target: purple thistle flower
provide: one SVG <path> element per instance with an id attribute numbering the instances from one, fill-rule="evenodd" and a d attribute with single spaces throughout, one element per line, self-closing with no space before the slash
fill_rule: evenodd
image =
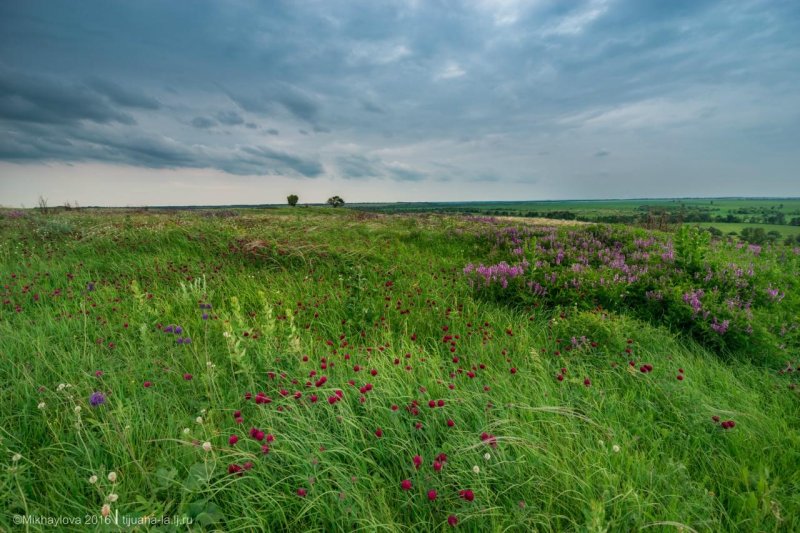
<path id="1" fill-rule="evenodd" d="M 89 399 L 89 402 L 92 407 L 97 407 L 102 404 L 105 403 L 106 399 L 102 392 L 93 392 Z"/>

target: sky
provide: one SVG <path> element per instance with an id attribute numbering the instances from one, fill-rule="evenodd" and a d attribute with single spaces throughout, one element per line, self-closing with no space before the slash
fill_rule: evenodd
<path id="1" fill-rule="evenodd" d="M 0 205 L 33 207 L 41 194 L 52 206 L 68 201 L 84 205 L 207 205 L 281 203 L 292 192 L 304 203 L 323 202 L 335 193 L 349 202 L 507 200 L 730 196 L 800 196 L 800 3 L 796 0 L 371 0 L 203 1 L 28 0 L 0 2 Z"/>

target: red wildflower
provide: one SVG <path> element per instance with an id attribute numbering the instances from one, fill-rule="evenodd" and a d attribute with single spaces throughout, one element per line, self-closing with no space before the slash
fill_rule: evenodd
<path id="1" fill-rule="evenodd" d="M 412 482 L 408 479 L 406 479 L 401 482 L 401 489 L 405 491 L 411 490 L 412 486 Z"/>

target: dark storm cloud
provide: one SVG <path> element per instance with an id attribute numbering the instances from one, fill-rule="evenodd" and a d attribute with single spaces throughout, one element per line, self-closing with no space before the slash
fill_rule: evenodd
<path id="1" fill-rule="evenodd" d="M 243 110 L 262 115 L 272 116 L 282 110 L 287 112 L 294 117 L 310 124 L 316 125 L 319 119 L 320 111 L 320 104 L 306 92 L 296 87 L 284 84 L 262 90 L 254 94 L 229 92 L 230 98 L 236 102 Z"/>
<path id="2" fill-rule="evenodd" d="M 159 109 L 160 105 L 159 101 L 143 93 L 133 91 L 110 81 L 98 79 L 91 79 L 88 83 L 95 91 L 104 95 L 113 103 L 123 107 L 147 109 L 152 110 Z"/>
<path id="3" fill-rule="evenodd" d="M 317 177 L 323 174 L 324 168 L 320 162 L 312 158 L 306 158 L 271 149 L 266 147 L 246 147 L 241 150 L 251 158 L 237 158 L 236 164 L 248 165 L 252 164 L 261 165 L 271 168 L 289 169 L 299 175 L 306 177 Z"/>
<path id="4" fill-rule="evenodd" d="M 244 120 L 242 116 L 238 113 L 234 111 L 221 111 L 216 114 L 216 119 L 222 124 L 231 126 L 243 124 Z"/>
<path id="5" fill-rule="evenodd" d="M 690 194 L 698 173 L 722 177 L 745 187 L 763 178 L 789 183 L 800 160 L 790 141 L 800 134 L 800 1 L 673 0 L 653 3 L 636 0 L 482 0 L 274 2 L 110 2 L 97 0 L 41 2 L 0 2 L 0 159 L 8 161 L 101 161 L 158 168 L 214 168 L 235 174 L 322 176 L 428 183 L 445 177 L 455 183 L 485 183 L 487 197 L 503 191 L 502 183 L 533 182 L 555 195 L 650 194 L 676 173 L 687 178 L 669 183 Z M 606 184 L 585 178 L 600 161 L 609 174 Z M 681 153 L 680 161 L 663 153 Z M 731 178 L 731 167 L 744 174 Z"/>
<path id="6" fill-rule="evenodd" d="M 349 155 L 338 157 L 336 163 L 341 176 L 347 179 L 389 178 L 398 181 L 421 181 L 428 177 L 426 173 L 416 169 L 394 163 L 388 163 L 377 157 L 368 157 L 356 154 L 349 154 Z"/>
<path id="7" fill-rule="evenodd" d="M 210 128 L 218 124 L 214 120 L 207 117 L 201 117 L 196 117 L 192 119 L 191 123 L 195 128 L 204 129 Z"/>
<path id="8" fill-rule="evenodd" d="M 39 125 L 30 125 L 7 131 L 0 138 L 0 158 L 14 162 L 48 161 L 83 162 L 96 161 L 152 168 L 212 168 L 239 175 L 289 175 L 312 178 L 320 176 L 324 171 L 322 164 L 315 158 L 301 156 L 261 146 L 240 146 L 222 149 L 205 145 L 188 145 L 161 135 L 144 135 L 77 126 L 44 127 Z"/>
<path id="9" fill-rule="evenodd" d="M 0 119 L 5 120 L 49 124 L 68 124 L 84 120 L 103 124 L 114 122 L 126 125 L 136 124 L 134 118 L 111 105 L 103 96 L 89 91 L 87 87 L 59 80 L 4 69 L 0 69 Z"/>
<path id="10" fill-rule="evenodd" d="M 358 179 L 378 177 L 382 177 L 384 173 L 381 167 L 380 161 L 376 159 L 372 159 L 359 155 L 348 155 L 337 158 L 337 165 L 343 177 L 354 179 Z"/>

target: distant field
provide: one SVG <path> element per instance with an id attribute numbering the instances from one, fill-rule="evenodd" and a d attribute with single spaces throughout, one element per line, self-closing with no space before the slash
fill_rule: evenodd
<path id="1" fill-rule="evenodd" d="M 448 210 L 471 210 L 482 211 L 499 209 L 504 210 L 558 210 L 565 209 L 594 212 L 623 211 L 635 210 L 645 207 L 657 207 L 673 209 L 702 207 L 719 214 L 728 214 L 738 209 L 757 208 L 775 209 L 786 214 L 800 215 L 800 198 L 715 198 L 687 199 L 675 198 L 671 199 L 629 199 L 583 200 L 521 201 L 453 202 L 366 203 L 351 204 L 352 207 L 361 208 L 400 211 L 427 211 L 439 209 Z"/>
<path id="2" fill-rule="evenodd" d="M 765 224 L 733 223 L 689 223 L 689 225 L 695 225 L 701 227 L 714 227 L 726 234 L 732 232 L 741 233 L 742 230 L 747 227 L 762 228 L 765 232 L 776 231 L 780 232 L 782 237 L 800 235 L 800 226 Z"/>
<path id="3" fill-rule="evenodd" d="M 800 198 L 710 198 L 694 199 L 630 199 L 608 200 L 578 200 L 483 202 L 425 202 L 403 203 L 376 203 L 350 204 L 353 208 L 369 210 L 392 211 L 445 211 L 460 212 L 464 211 L 483 212 L 499 210 L 506 211 L 536 211 L 540 212 L 568 210 L 590 215 L 625 213 L 653 209 L 663 209 L 673 211 L 701 209 L 715 215 L 727 216 L 743 209 L 766 209 L 783 213 L 787 217 L 800 216 Z"/>
<path id="4" fill-rule="evenodd" d="M 764 232 L 777 231 L 783 238 L 800 235 L 800 198 L 704 198 L 700 199 L 640 199 L 618 200 L 571 200 L 549 201 L 422 203 L 352 204 L 353 209 L 391 213 L 414 212 L 457 213 L 487 216 L 514 216 L 535 219 L 553 219 L 605 223 L 619 223 L 664 229 L 682 224 L 698 225 L 702 227 L 715 227 L 726 233 L 735 232 L 739 235 L 745 227 L 762 228 Z"/>

